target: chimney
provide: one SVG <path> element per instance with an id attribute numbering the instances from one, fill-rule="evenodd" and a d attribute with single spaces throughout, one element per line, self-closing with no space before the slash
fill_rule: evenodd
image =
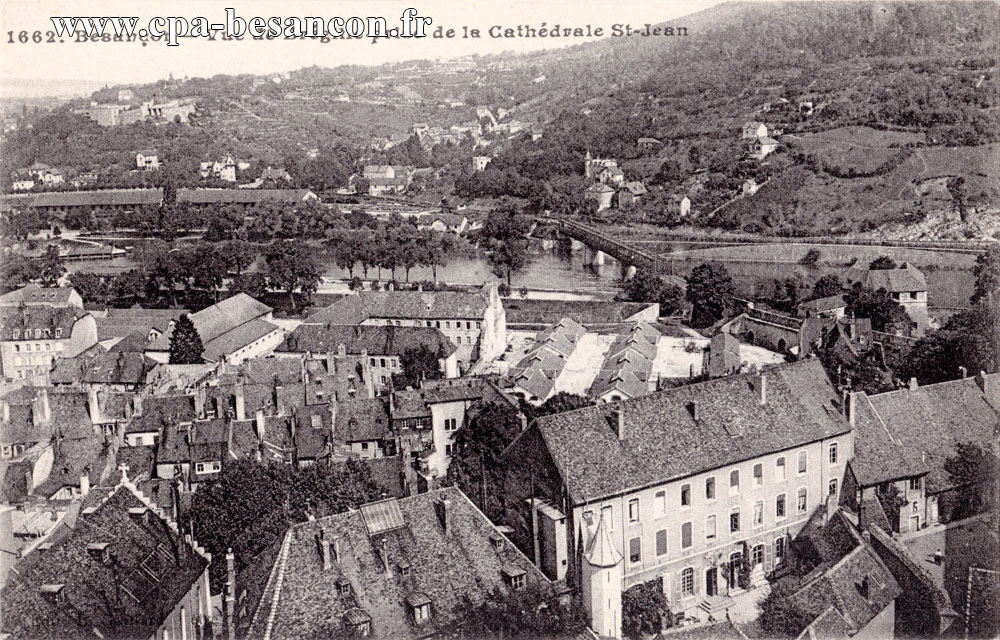
<path id="1" fill-rule="evenodd" d="M 690 410 L 692 415 L 692 419 L 696 421 L 700 420 L 699 409 L 699 403 L 696 399 L 690 403 Z"/>
<path id="2" fill-rule="evenodd" d="M 767 376 L 762 372 L 759 376 L 758 393 L 759 391 L 759 399 L 761 406 L 766 405 L 767 401 Z"/>
<path id="3" fill-rule="evenodd" d="M 35 495 L 34 494 L 35 487 L 33 479 L 33 473 L 31 469 L 30 469 L 25 472 L 25 478 L 26 494 L 29 496 Z"/>
<path id="4" fill-rule="evenodd" d="M 852 427 L 856 426 L 856 392 L 847 392 L 846 397 L 846 401 L 844 406 L 845 416 L 850 426 Z"/>
<path id="5" fill-rule="evenodd" d="M 257 435 L 258 439 L 262 442 L 264 441 L 265 433 L 265 418 L 264 413 L 262 409 L 258 409 L 255 414 L 256 427 Z"/>
<path id="6" fill-rule="evenodd" d="M 246 419 L 245 408 L 245 393 L 243 380 L 241 376 L 236 385 L 235 394 L 235 419 L 241 421 Z"/>
<path id="7" fill-rule="evenodd" d="M 326 355 L 326 366 L 328 375 L 333 375 L 336 369 L 336 365 L 334 355 L 334 353 L 328 351 Z"/>
<path id="8" fill-rule="evenodd" d="M 912 376 L 909 380 L 908 387 L 910 391 L 916 391 L 918 388 L 918 383 L 916 378 Z"/>
<path id="9" fill-rule="evenodd" d="M 283 386 L 276 381 L 274 387 L 273 393 L 274 397 L 274 403 L 276 415 L 284 415 L 283 393 L 282 395 Z"/>
<path id="10" fill-rule="evenodd" d="M 80 496 L 85 497 L 89 494 L 90 488 L 90 483 L 89 476 L 85 471 L 80 477 Z"/>
<path id="11" fill-rule="evenodd" d="M 149 510 L 145 507 L 131 507 L 128 511 L 129 517 L 138 524 L 144 524 L 147 522 Z"/>
<path id="12" fill-rule="evenodd" d="M 4 422 L 10 422 L 10 410 L 9 403 L 5 400 L 0 400 L 0 407 L 2 407 L 2 418 Z"/>
<path id="13" fill-rule="evenodd" d="M 142 407 L 143 401 L 142 397 L 137 394 L 132 397 L 132 413 L 133 417 L 142 417 Z"/>
<path id="14" fill-rule="evenodd" d="M 391 292 L 392 291 L 394 291 L 394 283 L 393 281 L 389 281 L 387 285 L 387 290 Z"/>
<path id="15" fill-rule="evenodd" d="M 625 438 L 625 427 L 624 423 L 623 412 L 621 408 L 612 409 L 612 416 L 613 426 L 615 429 L 618 440 L 622 442 Z"/>
<path id="16" fill-rule="evenodd" d="M 332 566 L 331 549 L 330 542 L 320 535 L 318 541 L 322 558 L 323 570 L 330 570 Z"/>
<path id="17" fill-rule="evenodd" d="M 346 345 L 343 343 L 339 343 L 337 349 L 337 355 L 340 357 L 346 357 Z"/>
<path id="18" fill-rule="evenodd" d="M 959 370 L 961 374 L 961 378 L 964 379 L 968 377 L 968 371 L 966 367 L 964 366 L 959 366 Z"/>
<path id="19" fill-rule="evenodd" d="M 380 543 L 380 554 L 383 566 L 387 574 L 390 572 L 387 544 L 387 537 L 383 536 Z"/>
<path id="20" fill-rule="evenodd" d="M 340 549 L 339 536 L 334 536 L 330 544 L 331 549 L 332 547 L 332 557 L 333 561 L 338 562 L 340 561 Z"/>
<path id="21" fill-rule="evenodd" d="M 196 418 L 204 418 L 205 412 L 205 389 L 200 387 L 201 388 L 196 389 L 194 396 L 195 414 Z"/>
<path id="22" fill-rule="evenodd" d="M 438 518 L 446 535 L 450 533 L 450 506 L 451 502 L 447 498 L 437 502 Z"/>

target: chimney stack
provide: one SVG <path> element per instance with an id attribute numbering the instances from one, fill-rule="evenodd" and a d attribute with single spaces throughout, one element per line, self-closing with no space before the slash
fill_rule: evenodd
<path id="1" fill-rule="evenodd" d="M 693 420 L 698 421 L 700 417 L 699 414 L 699 403 L 696 399 L 690 403 L 690 408 Z"/>
<path id="2" fill-rule="evenodd" d="M 262 409 L 258 409 L 255 414 L 256 427 L 257 435 L 259 441 L 263 442 L 265 437 L 265 418 L 264 413 Z"/>
<path id="3" fill-rule="evenodd" d="M 90 420 L 93 425 L 101 424 L 101 412 L 97 389 L 93 385 L 87 386 L 88 408 Z"/>
<path id="4" fill-rule="evenodd" d="M 205 419 L 206 391 L 204 387 L 199 387 L 196 391 L 194 396 L 196 417 L 199 419 Z"/>
<path id="5" fill-rule="evenodd" d="M 225 587 L 225 595 L 223 604 L 224 624 L 227 640 L 235 640 L 235 592 L 236 588 L 235 569 L 235 557 L 231 548 L 228 548 L 226 555 L 227 579 Z"/>
<path id="6" fill-rule="evenodd" d="M 759 381 L 758 388 L 760 404 L 765 406 L 767 402 L 767 376 L 762 372 L 759 376 Z"/>
<path id="7" fill-rule="evenodd" d="M 612 410 L 612 417 L 618 440 L 622 442 L 625 438 L 625 427 L 624 422 L 623 411 L 620 407 Z"/>
<path id="8" fill-rule="evenodd" d="M 235 419 L 241 421 L 246 419 L 245 408 L 245 396 L 244 383 L 241 376 L 236 385 L 235 394 Z"/>
<path id="9" fill-rule="evenodd" d="M 389 564 L 387 544 L 387 537 L 383 536 L 380 542 L 380 554 L 383 566 L 387 574 L 390 571 Z"/>
<path id="10" fill-rule="evenodd" d="M 318 536 L 319 540 L 318 541 L 322 558 L 323 570 L 330 570 L 332 566 L 331 549 L 330 542 L 322 536 Z"/>
<path id="11" fill-rule="evenodd" d="M 853 427 L 856 425 L 856 392 L 847 392 L 845 406 L 844 405 L 845 416 L 850 426 Z"/>
<path id="12" fill-rule="evenodd" d="M 450 500 L 446 499 L 437 502 L 437 508 L 439 520 L 446 535 L 450 533 Z"/>
<path id="13" fill-rule="evenodd" d="M 968 369 L 964 366 L 959 366 L 959 370 L 961 374 L 961 378 L 963 379 L 967 378 L 968 374 Z"/>
<path id="14" fill-rule="evenodd" d="M 274 386 L 274 403 L 276 415 L 284 415 L 283 393 L 282 392 L 284 387 L 276 382 Z"/>
<path id="15" fill-rule="evenodd" d="M 340 561 L 340 549 L 339 536 L 334 536 L 330 544 L 332 551 L 332 557 L 333 561 L 338 562 Z"/>
<path id="16" fill-rule="evenodd" d="M 916 378 L 912 376 L 909 380 L 908 387 L 910 391 L 916 391 L 918 388 L 918 383 Z"/>
<path id="17" fill-rule="evenodd" d="M 132 396 L 132 413 L 133 417 L 142 417 L 142 408 L 143 400 L 140 395 L 137 394 Z"/>
<path id="18" fill-rule="evenodd" d="M 328 351 L 326 354 L 326 366 L 328 375 L 333 375 L 336 369 L 336 365 L 334 356 L 333 352 Z"/>
<path id="19" fill-rule="evenodd" d="M 338 346 L 337 351 L 337 355 L 340 357 L 346 357 L 346 345 L 343 343 L 339 343 Z"/>
<path id="20" fill-rule="evenodd" d="M 84 472 L 80 477 L 80 496 L 85 497 L 89 494 L 90 488 L 90 482 L 88 473 Z"/>

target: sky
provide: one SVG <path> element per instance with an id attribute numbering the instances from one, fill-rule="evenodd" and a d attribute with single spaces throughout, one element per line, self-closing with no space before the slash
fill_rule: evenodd
<path id="1" fill-rule="evenodd" d="M 607 31 L 615 24 L 667 23 L 683 27 L 683 20 L 673 20 L 718 4 L 718 0 L 413 0 L 401 1 L 257 0 L 182 0 L 170 2 L 103 0 L 3 0 L 0 4 L 0 95 L 10 95 L 21 87 L 70 81 L 88 81 L 120 84 L 152 82 L 172 74 L 176 78 L 248 73 L 259 74 L 289 71 L 312 65 L 332 67 L 344 64 L 374 65 L 413 59 L 452 58 L 474 53 L 524 52 L 585 42 L 596 38 L 490 38 L 486 33 L 490 26 L 545 26 L 602 27 Z M 224 21 L 226 8 L 231 6 L 239 17 L 317 17 L 384 16 L 391 27 L 408 7 L 433 20 L 428 30 L 455 29 L 457 37 L 383 40 L 374 44 L 369 40 L 319 42 L 314 40 L 228 41 L 186 38 L 173 48 L 161 43 L 46 42 L 52 16 L 138 16 L 143 27 L 155 16 L 205 17 L 212 23 Z M 482 39 L 460 38 L 462 27 L 481 29 Z M 30 42 L 35 30 L 42 32 L 42 43 Z M 28 31 L 29 43 L 18 42 L 20 31 Z"/>

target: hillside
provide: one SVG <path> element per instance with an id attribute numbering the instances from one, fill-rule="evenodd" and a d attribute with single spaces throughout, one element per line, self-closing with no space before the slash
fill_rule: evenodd
<path id="1" fill-rule="evenodd" d="M 369 151 L 372 140 L 406 137 L 415 121 L 445 128 L 475 119 L 474 105 L 510 110 L 510 117 L 545 129 L 542 138 L 491 136 L 493 163 L 483 174 L 468 175 L 471 146 L 431 156 L 463 198 L 519 195 L 533 205 L 567 213 L 581 211 L 583 154 L 616 157 L 630 179 L 643 180 L 651 191 L 638 211 L 619 216 L 667 225 L 684 224 L 786 235 L 848 232 L 936 220 L 954 228 L 949 233 L 976 236 L 993 229 L 974 220 L 997 212 L 997 150 L 989 144 L 1000 142 L 1000 85 L 996 73 L 995 35 L 1000 25 L 1000 5 L 988 2 L 926 2 L 727 3 L 669 23 L 688 28 L 688 37 L 613 38 L 524 56 L 474 56 L 442 64 L 420 61 L 373 67 L 306 68 L 276 84 L 248 76 L 193 78 L 131 88 L 138 98 L 198 97 L 197 127 L 140 125 L 105 130 L 68 113 L 73 104 L 37 122 L 32 133 L 12 136 L 2 147 L 2 169 L 10 170 L 36 162 L 62 163 L 77 171 L 101 171 L 110 166 L 126 167 L 134 148 L 155 147 L 176 171 L 170 179 L 184 181 L 195 161 L 230 153 L 257 165 L 285 165 L 303 186 L 336 186 L 365 161 L 395 160 Z M 783 145 L 763 162 L 748 161 L 739 129 L 748 120 L 762 120 Z M 767 185 L 757 194 L 711 213 L 736 195 L 747 177 Z M 692 201 L 692 218 L 678 220 L 675 203 L 686 194 Z M 638 149 L 636 139 L 649 136 L 664 143 L 658 150 Z M 93 95 L 98 101 L 114 101 L 116 86 Z M 307 161 L 306 151 L 319 147 L 319 160 Z M 949 210 L 959 218 L 957 227 L 945 218 Z M 811 114 L 798 107 L 811 102 Z"/>

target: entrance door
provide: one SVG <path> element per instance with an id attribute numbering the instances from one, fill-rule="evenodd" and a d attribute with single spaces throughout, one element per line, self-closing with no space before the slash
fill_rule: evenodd
<path id="1" fill-rule="evenodd" d="M 915 515 L 910 517 L 910 531 L 919 531 L 919 515 Z"/>
<path id="2" fill-rule="evenodd" d="M 713 567 L 706 570 L 705 578 L 706 590 L 706 596 L 709 597 L 714 596 L 718 594 L 718 583 L 717 579 L 718 573 L 718 568 Z"/>
<path id="3" fill-rule="evenodd" d="M 729 585 L 730 590 L 738 588 L 738 576 L 741 569 L 741 563 L 742 556 L 740 552 L 735 552 L 731 554 L 729 561 L 729 574 L 730 578 Z"/>

